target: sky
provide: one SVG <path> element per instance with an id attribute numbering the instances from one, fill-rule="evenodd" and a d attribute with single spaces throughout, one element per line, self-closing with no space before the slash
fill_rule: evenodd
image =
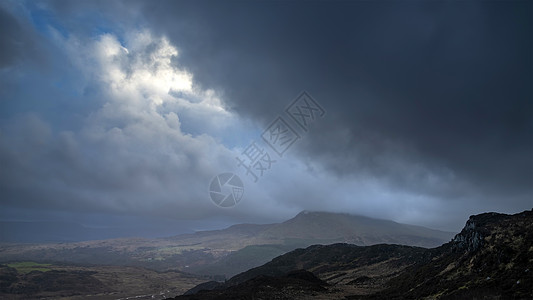
<path id="1" fill-rule="evenodd" d="M 69 221 L 95 227 L 115 226 L 160 235 L 218 228 L 238 223 L 268 223 L 284 221 L 304 210 L 350 213 L 452 231 L 460 231 L 469 215 L 490 211 L 514 213 L 533 208 L 533 3 L 529 1 L 91 1 L 7 1 L 0 1 L 0 221 Z M 219 207 L 211 200 L 211 182 L 224 173 L 232 173 L 242 180 L 243 196 L 235 206 Z M 237 191 L 226 185 L 221 194 Z M 238 162 L 248 158 L 251 164 Z"/>

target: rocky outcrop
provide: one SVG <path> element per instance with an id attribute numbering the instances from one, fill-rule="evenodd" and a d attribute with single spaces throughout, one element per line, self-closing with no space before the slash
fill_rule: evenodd
<path id="1" fill-rule="evenodd" d="M 475 217 L 471 216 L 463 229 L 460 233 L 456 235 L 452 241 L 453 249 L 457 251 L 466 250 L 464 251 L 473 252 L 477 250 L 482 246 L 483 242 L 483 237 L 482 233 L 477 230 L 476 226 Z"/>

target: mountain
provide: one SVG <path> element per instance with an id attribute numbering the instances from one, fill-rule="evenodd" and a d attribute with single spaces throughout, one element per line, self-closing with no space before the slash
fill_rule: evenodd
<path id="1" fill-rule="evenodd" d="M 397 244 L 425 247 L 437 247 L 450 240 L 453 235 L 452 233 L 429 229 L 424 227 L 402 224 L 387 220 L 376 219 L 362 216 L 340 213 L 317 212 L 303 211 L 293 218 L 280 224 L 273 225 L 267 228 L 259 234 L 259 238 L 272 243 L 287 243 L 293 241 L 301 242 L 312 241 L 320 241 L 324 244 L 343 242 L 364 246 L 382 243 Z"/>
<path id="2" fill-rule="evenodd" d="M 0 262 L 22 260 L 111 265 L 126 265 L 144 267 L 161 271 L 175 269 L 201 275 L 223 276 L 227 278 L 249 269 L 263 264 L 278 256 L 295 249 L 317 244 L 349 243 L 363 246 L 383 243 L 427 247 L 436 247 L 448 241 L 453 237 L 453 233 L 446 232 L 383 220 L 347 214 L 303 211 L 288 221 L 274 224 L 238 224 L 222 230 L 201 231 L 196 233 L 156 239 L 128 238 L 66 243 L 57 243 L 30 245 L 16 245 L 8 244 L 0 245 Z M 74 233 L 80 229 L 73 226 Z"/>
<path id="3" fill-rule="evenodd" d="M 202 284 L 175 299 L 334 299 L 500 299 L 533 299 L 533 210 L 513 215 L 486 213 L 470 217 L 462 231 L 449 242 L 439 247 L 430 249 L 408 246 L 383 244 L 368 246 L 360 246 L 348 244 L 317 245 L 295 250 L 278 257 L 263 265 L 249 270 L 233 277 L 224 283 L 211 282 Z M 290 281 L 286 285 L 282 284 L 288 275 L 296 270 L 310 272 L 321 282 L 310 276 L 300 276 L 301 281 L 309 277 L 309 283 L 318 284 L 323 290 L 317 289 L 306 292 L 306 283 Z M 276 289 L 268 290 L 272 282 L 276 282 Z M 242 295 L 241 289 L 249 290 L 250 294 Z"/>
<path id="4" fill-rule="evenodd" d="M 273 258 L 296 248 L 305 247 L 315 244 L 349 243 L 363 246 L 383 243 L 407 245 L 425 247 L 437 247 L 448 241 L 453 237 L 453 233 L 429 229 L 424 227 L 402 224 L 391 221 L 340 213 L 317 212 L 303 211 L 293 218 L 278 224 L 259 225 L 245 224 L 237 225 L 223 230 L 208 232 L 204 232 L 192 235 L 174 237 L 182 243 L 189 244 L 199 243 L 214 248 L 227 248 L 232 247 L 236 250 L 206 266 L 194 266 L 188 270 L 201 274 L 222 274 L 229 277 L 253 267 L 258 266 L 269 261 Z"/>
<path id="5" fill-rule="evenodd" d="M 245 246 L 250 245 L 274 244 L 295 245 L 328 244 L 342 242 L 347 242 L 359 245 L 369 245 L 381 243 L 401 244 L 425 247 L 434 247 L 439 246 L 453 238 L 453 233 L 430 229 L 423 227 L 403 224 L 390 221 L 342 213 L 317 212 L 303 211 L 294 217 L 282 223 L 261 225 L 253 224 L 238 224 L 222 230 L 204 231 L 191 234 L 178 235 L 167 239 L 185 244 L 199 243 L 210 248 L 223 248 L 236 250 L 241 249 Z"/>

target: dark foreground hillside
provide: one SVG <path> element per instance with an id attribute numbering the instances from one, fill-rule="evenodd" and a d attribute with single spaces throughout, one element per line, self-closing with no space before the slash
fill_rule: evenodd
<path id="1" fill-rule="evenodd" d="M 513 215 L 486 213 L 470 217 L 462 231 L 450 242 L 432 249 L 386 244 L 364 247 L 347 244 L 319 245 L 298 249 L 276 258 L 266 264 L 235 276 L 224 283 L 211 282 L 202 284 L 175 299 L 403 299 L 533 299 L 533 210 Z"/>
<path id="2" fill-rule="evenodd" d="M 508 215 L 493 213 L 487 213 L 470 217 L 462 231 L 449 243 L 439 248 L 431 262 L 413 268 L 391 281 L 388 288 L 375 298 L 402 298 L 406 297 L 417 298 L 433 295 L 448 299 L 482 298 L 519 299 L 533 299 L 533 210 L 514 215 Z"/>

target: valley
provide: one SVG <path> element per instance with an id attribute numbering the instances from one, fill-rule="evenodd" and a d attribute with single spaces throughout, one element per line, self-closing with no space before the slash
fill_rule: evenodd
<path id="1" fill-rule="evenodd" d="M 135 266 L 160 271 L 176 270 L 201 275 L 215 276 L 217 278 L 227 278 L 267 262 L 275 257 L 295 249 L 317 244 L 349 243 L 362 246 L 384 243 L 409 245 L 424 247 L 436 247 L 448 241 L 453 237 L 453 233 L 355 215 L 304 211 L 293 218 L 282 223 L 270 224 L 238 224 L 222 230 L 203 231 L 171 237 L 154 239 L 136 238 L 126 238 L 66 243 L 29 244 L 9 243 L 0 244 L 0 263 L 28 260 L 45 263 L 65 263 L 103 265 Z"/>

